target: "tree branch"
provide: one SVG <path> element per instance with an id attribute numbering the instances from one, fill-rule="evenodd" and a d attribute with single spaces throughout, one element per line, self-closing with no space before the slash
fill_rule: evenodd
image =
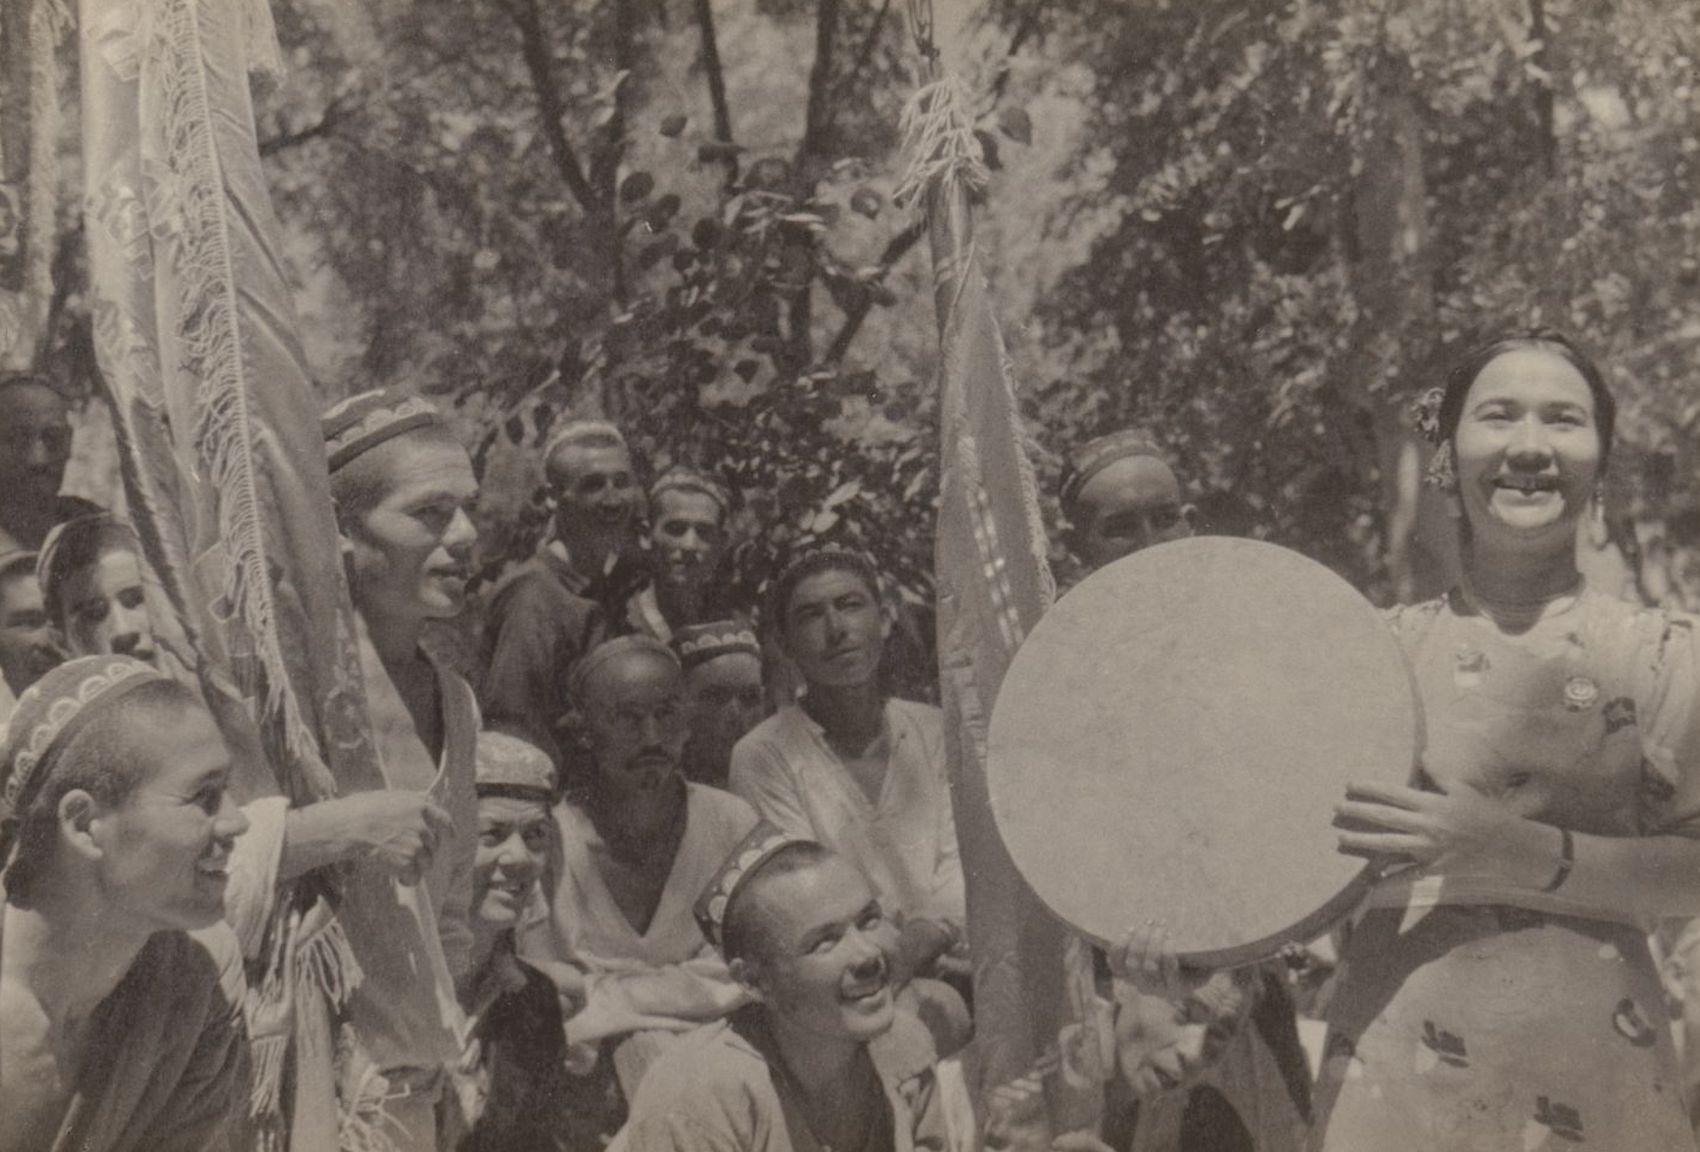
<path id="1" fill-rule="evenodd" d="M 282 132 L 258 143 L 259 155 L 266 157 L 330 133 L 344 120 L 353 107 L 353 100 L 345 94 L 331 101 L 314 123 L 298 129 Z"/>
<path id="2" fill-rule="evenodd" d="M 847 313 L 845 321 L 823 358 L 826 363 L 837 363 L 842 359 L 873 307 L 872 294 L 864 294 Z M 872 277 L 873 283 L 882 283 L 895 266 L 919 241 L 926 231 L 924 222 L 918 220 L 911 223 L 889 241 L 878 262 L 878 272 Z"/>
<path id="3" fill-rule="evenodd" d="M 1025 44 L 1038 30 L 1040 16 L 1047 0 L 1035 0 L 1024 13 L 1005 54 L 1006 61 L 1018 54 Z M 1007 65 L 1000 69 L 991 86 L 992 99 L 994 103 L 1001 98 L 1008 84 L 1011 73 Z"/>
<path id="4" fill-rule="evenodd" d="M 635 25 L 634 0 L 613 0 L 615 28 L 614 46 L 616 68 L 624 79 L 616 85 L 612 94 L 613 106 L 606 137 L 606 164 L 602 166 L 604 184 L 603 193 L 610 239 L 610 253 L 614 300 L 622 306 L 629 300 L 624 255 L 624 233 L 619 222 L 619 171 L 625 148 L 625 93 L 635 69 Z"/>
<path id="5" fill-rule="evenodd" d="M 884 0 L 863 40 L 850 67 L 833 88 L 832 100 L 834 107 L 847 96 L 853 83 L 871 59 L 872 53 L 893 0 Z"/>
<path id="6" fill-rule="evenodd" d="M 701 52 L 713 110 L 715 139 L 728 145 L 734 143 L 731 118 L 712 11 L 712 0 L 696 0 L 695 8 L 701 41 Z M 739 164 L 735 154 L 729 149 L 725 159 L 727 187 L 733 185 L 737 180 Z"/>
<path id="7" fill-rule="evenodd" d="M 799 168 L 806 162 L 807 158 L 824 152 L 824 136 L 830 128 L 832 103 L 830 85 L 832 62 L 841 0 L 819 0 L 816 30 L 816 51 L 810 74 L 803 136 L 796 155 Z"/>
<path id="8" fill-rule="evenodd" d="M 565 105 L 554 72 L 551 48 L 537 0 L 507 0 L 505 6 L 520 35 L 523 55 L 542 121 L 543 132 L 558 171 L 583 210 L 593 214 L 600 208 L 596 194 L 586 176 L 564 128 Z"/>

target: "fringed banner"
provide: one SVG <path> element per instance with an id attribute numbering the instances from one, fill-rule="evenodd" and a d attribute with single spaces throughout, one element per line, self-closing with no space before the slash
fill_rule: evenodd
<path id="1" fill-rule="evenodd" d="M 967 886 L 970 947 L 973 956 L 976 1028 L 967 1080 L 976 1105 L 978 1143 L 1013 1149 L 1048 1149 L 1055 1134 L 1095 1127 L 1102 1109 L 1102 1083 L 1109 1073 L 1107 1007 L 1094 994 L 1089 951 L 1046 911 L 1015 868 L 995 826 L 984 771 L 988 725 L 999 687 L 1017 648 L 1055 598 L 1043 524 L 1003 342 L 975 255 L 971 201 L 985 192 L 987 173 L 960 83 L 948 74 L 918 91 L 901 122 L 911 165 L 898 195 L 923 207 L 929 220 L 941 341 L 940 398 L 942 477 L 935 547 L 938 593 L 938 648 L 954 811 Z"/>
<path id="2" fill-rule="evenodd" d="M 29 370 L 39 357 L 52 293 L 51 277 L 56 226 L 60 75 L 55 52 L 70 18 L 60 0 L 15 0 L 0 6 L 0 371 Z"/>
<path id="3" fill-rule="evenodd" d="M 96 346 L 125 456 L 123 474 L 134 519 L 186 668 L 193 672 L 249 774 L 236 783 L 242 800 L 280 793 L 299 804 L 386 785 L 370 727 L 319 428 L 255 133 L 249 74 L 279 63 L 266 0 L 81 0 L 80 21 L 87 224 Z M 258 978 L 249 1016 L 275 1042 L 280 1018 L 295 1015 L 297 1093 L 333 1083 L 332 1071 L 300 1062 L 330 1059 L 329 1013 L 344 1002 L 357 1017 L 367 998 L 354 988 L 359 972 L 446 972 L 423 887 L 402 887 L 372 866 L 354 865 L 325 880 L 334 909 L 285 894 L 273 906 L 268 965 Z M 454 1027 L 441 1010 L 446 992 L 425 979 L 385 980 L 386 998 L 363 1042 L 384 1067 L 440 1064 L 459 1052 Z M 272 1081 L 255 1089 L 264 1133 L 274 1144 L 290 1109 L 277 1090 L 285 1060 L 275 1048 L 257 1053 Z M 295 927 L 304 911 L 312 931 Z"/>

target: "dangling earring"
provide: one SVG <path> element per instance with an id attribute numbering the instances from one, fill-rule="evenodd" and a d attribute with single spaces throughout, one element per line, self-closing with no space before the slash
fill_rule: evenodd
<path id="1" fill-rule="evenodd" d="M 1455 495 L 1458 488 L 1454 454 L 1451 442 L 1447 441 L 1438 445 L 1431 456 L 1425 471 L 1424 483 L 1447 495 Z"/>
<path id="2" fill-rule="evenodd" d="M 1591 515 L 1590 534 L 1595 548 L 1603 548 L 1610 540 L 1605 510 L 1605 492 L 1603 484 L 1596 484 L 1591 497 Z"/>

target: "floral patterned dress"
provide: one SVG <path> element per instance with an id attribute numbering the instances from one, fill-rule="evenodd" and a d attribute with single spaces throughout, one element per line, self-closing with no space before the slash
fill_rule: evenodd
<path id="1" fill-rule="evenodd" d="M 1617 1152 L 1669 1152 L 1696 1147 L 1685 1116 L 1665 1001 L 1641 924 L 1629 912 L 1573 904 L 1564 895 L 1514 891 L 1488 883 L 1426 877 L 1383 882 L 1350 927 L 1331 1010 L 1311 1146 L 1320 1152 L 1607 1149 Z M 1470 608 L 1462 594 L 1393 612 L 1393 625 L 1412 665 L 1426 727 L 1418 782 L 1450 791 L 1469 786 L 1512 805 L 1521 815 L 1581 833 L 1606 836 L 1700 835 L 1700 751 L 1694 618 L 1638 608 L 1586 590 L 1521 634 L 1510 635 Z"/>

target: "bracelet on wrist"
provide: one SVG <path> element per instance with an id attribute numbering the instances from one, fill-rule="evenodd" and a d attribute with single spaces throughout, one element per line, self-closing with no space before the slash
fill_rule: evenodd
<path id="1" fill-rule="evenodd" d="M 1574 864 L 1574 840 L 1571 831 L 1566 828 L 1560 828 L 1561 839 L 1560 854 L 1555 873 L 1543 889 L 1546 893 L 1556 892 L 1567 881 Z"/>

